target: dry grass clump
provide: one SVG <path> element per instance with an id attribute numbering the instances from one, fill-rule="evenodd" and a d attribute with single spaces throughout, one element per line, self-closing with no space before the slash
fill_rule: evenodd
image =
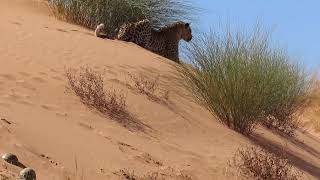
<path id="1" fill-rule="evenodd" d="M 171 179 L 188 180 L 192 180 L 192 178 L 188 175 L 181 173 L 177 175 L 168 175 L 158 172 L 148 173 L 147 175 L 143 175 L 141 176 L 135 175 L 134 171 L 130 171 L 126 169 L 122 169 L 116 174 L 120 174 L 119 175 L 127 180 L 164 180 Z"/>
<path id="2" fill-rule="evenodd" d="M 138 91 L 140 93 L 145 95 L 149 98 L 154 101 L 159 101 L 163 100 L 168 101 L 169 99 L 169 91 L 160 89 L 159 84 L 159 80 L 160 76 L 159 75 L 155 78 L 154 79 L 150 78 L 146 78 L 146 77 L 140 74 L 139 76 L 136 76 L 132 74 L 129 74 L 129 76 L 132 80 L 134 84 L 134 86 Z"/>
<path id="3" fill-rule="evenodd" d="M 192 93 L 196 99 L 224 124 L 237 131 L 244 134 L 250 134 L 256 125 L 264 123 L 280 130 L 295 129 L 297 124 L 293 120 L 297 112 L 304 108 L 307 101 L 307 96 L 311 81 L 303 66 L 293 62 L 285 50 L 272 48 L 268 34 L 264 34 L 258 29 L 252 33 L 248 33 L 225 31 L 219 34 L 219 30 L 209 34 L 205 34 L 197 40 L 193 41 L 188 49 L 189 53 L 189 57 L 194 67 L 181 65 L 178 69 L 183 78 L 186 86 Z"/>
<path id="4" fill-rule="evenodd" d="M 294 170 L 292 166 L 285 157 L 284 153 L 280 153 L 274 154 L 262 149 L 254 147 L 246 147 L 246 148 L 238 150 L 233 159 L 231 166 L 233 166 L 240 170 L 242 175 L 245 177 L 253 177 L 254 179 L 265 180 L 298 180 L 302 174 Z"/>
<path id="5" fill-rule="evenodd" d="M 0 180 L 8 180 L 11 179 L 7 176 L 0 174 Z"/>
<path id="6" fill-rule="evenodd" d="M 298 128 L 303 128 L 304 125 L 298 117 L 288 115 L 288 117 L 284 117 L 283 119 L 276 118 L 273 116 L 269 116 L 264 119 L 262 123 L 263 125 L 269 129 L 274 130 L 279 134 L 285 136 L 289 137 L 293 137 L 297 134 L 295 133 Z"/>
<path id="7" fill-rule="evenodd" d="M 92 70 L 90 67 L 86 66 L 87 67 L 82 67 L 78 70 L 74 69 L 67 69 L 66 74 L 68 81 L 68 88 L 70 89 L 80 98 L 81 102 L 91 108 L 95 109 L 103 115 L 109 116 L 126 128 L 131 131 L 139 131 L 146 132 L 146 130 L 151 128 L 137 119 L 128 111 L 126 103 L 126 98 L 123 93 L 119 93 L 113 89 L 107 90 L 104 87 L 105 85 L 101 74 Z"/>
<path id="8" fill-rule="evenodd" d="M 310 123 L 311 121 L 312 126 L 316 132 L 320 132 L 320 118 L 319 120 L 320 114 L 320 110 L 319 110 L 315 112 L 314 112 L 313 116 L 315 116 L 311 119 Z"/>
<path id="9" fill-rule="evenodd" d="M 312 89 L 310 93 L 310 102 L 308 107 L 307 116 L 310 120 L 308 123 L 309 123 L 316 132 L 320 132 L 320 94 L 320 85 L 319 80 L 315 80 Z M 314 78 L 319 78 L 315 75 L 316 77 Z"/>
<path id="10" fill-rule="evenodd" d="M 126 169 L 122 169 L 124 170 L 120 170 L 120 172 L 119 172 L 121 176 L 127 180 L 165 180 L 165 178 L 159 174 L 158 173 L 150 174 L 142 176 L 135 175 L 134 172 L 135 171 L 130 171 Z"/>
<path id="11" fill-rule="evenodd" d="M 67 21 L 93 29 L 100 23 L 106 24 L 104 25 L 108 35 L 115 33 L 115 30 L 125 23 L 137 21 L 148 18 L 156 28 L 173 22 L 179 20 L 188 20 L 193 19 L 191 15 L 197 12 L 192 3 L 187 0 L 116 0 L 49 0 L 49 4 L 56 16 Z"/>
<path id="12" fill-rule="evenodd" d="M 0 180 L 6 180 L 17 179 L 17 175 L 10 171 L 10 170 L 7 163 L 5 162 L 0 162 Z"/>
<path id="13" fill-rule="evenodd" d="M 125 118 L 129 116 L 129 112 L 127 111 L 126 104 L 126 99 L 123 94 L 119 94 L 114 90 L 110 90 L 108 91 L 104 89 L 104 82 L 102 76 L 98 73 L 94 71 L 89 67 L 81 67 L 80 70 L 71 69 L 67 69 L 66 72 L 67 80 L 68 78 L 69 87 L 81 100 L 84 104 L 97 110 L 103 114 L 105 114 L 111 117 L 118 118 Z"/>

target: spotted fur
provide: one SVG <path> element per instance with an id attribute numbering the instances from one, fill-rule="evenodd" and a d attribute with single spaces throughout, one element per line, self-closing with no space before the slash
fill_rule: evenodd
<path id="1" fill-rule="evenodd" d="M 151 34 L 151 36 L 145 48 L 155 53 L 179 63 L 179 41 L 182 39 L 188 42 L 192 40 L 192 32 L 189 23 L 185 23 L 181 21 L 174 23 L 165 27 L 161 28 L 158 30 L 152 29 Z"/>
<path id="2" fill-rule="evenodd" d="M 140 46 L 145 47 L 146 47 L 147 41 L 148 43 L 150 38 L 151 32 L 151 24 L 149 20 L 146 19 L 135 23 L 128 23 L 124 24 L 120 27 L 116 37 L 119 40 L 130 42 L 132 42 Z"/>
<path id="3" fill-rule="evenodd" d="M 191 28 L 189 23 L 185 23 L 181 21 L 172 24 L 161 28 L 157 29 L 152 28 L 150 21 L 147 19 L 133 23 L 125 23 L 120 27 L 116 36 L 116 39 L 129 42 L 132 42 L 140 46 L 157 54 L 172 60 L 179 63 L 179 41 L 182 39 L 188 42 L 192 39 L 192 33 Z"/>

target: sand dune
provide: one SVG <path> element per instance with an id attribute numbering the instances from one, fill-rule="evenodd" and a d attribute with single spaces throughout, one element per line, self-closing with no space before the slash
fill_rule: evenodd
<path id="1" fill-rule="evenodd" d="M 320 179 L 320 139 L 308 133 L 299 133 L 298 140 L 290 141 L 263 129 L 259 129 L 256 138 L 248 139 L 222 126 L 204 109 L 192 101 L 189 95 L 181 86 L 173 68 L 174 63 L 139 47 L 134 44 L 111 40 L 105 40 L 94 37 L 93 32 L 80 27 L 59 21 L 53 17 L 43 1 L 27 0 L 0 0 L 0 119 L 0 153 L 11 152 L 16 154 L 24 165 L 35 169 L 39 180 L 75 179 L 77 175 L 91 180 L 120 179 L 115 173 L 122 169 L 134 170 L 138 175 L 148 172 L 162 172 L 173 179 L 179 173 L 184 173 L 195 179 L 230 179 L 234 175 L 226 173 L 228 161 L 239 147 L 255 144 L 263 146 L 267 144 L 271 151 L 285 144 L 291 161 L 295 167 L 304 171 L 306 179 Z M 129 109 L 139 121 L 146 125 L 147 131 L 131 130 L 113 120 L 87 108 L 76 96 L 66 90 L 67 81 L 65 75 L 65 68 L 72 67 L 76 68 L 87 65 L 104 74 L 106 88 L 111 87 L 125 92 Z M 160 85 L 169 91 L 169 104 L 161 104 L 152 101 L 128 87 L 132 82 L 126 73 L 143 74 L 153 77 L 160 75 Z M 0 175 L 15 179 L 20 169 L 4 164 L 0 166 Z"/>

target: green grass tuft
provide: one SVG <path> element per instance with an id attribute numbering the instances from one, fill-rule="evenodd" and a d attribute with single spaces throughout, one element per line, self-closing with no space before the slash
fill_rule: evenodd
<path id="1" fill-rule="evenodd" d="M 191 20 L 192 15 L 197 11 L 188 0 L 117 0 L 49 0 L 49 4 L 56 16 L 60 18 L 76 24 L 84 26 L 93 30 L 98 24 L 103 23 L 105 24 L 107 33 L 112 33 L 124 23 L 133 22 L 147 18 L 151 21 L 152 25 L 156 28 L 160 27 L 178 20 Z"/>
<path id="2" fill-rule="evenodd" d="M 222 34 L 214 33 L 205 34 L 191 44 L 188 49 L 189 58 L 192 62 L 192 67 L 184 65 L 180 66 L 179 70 L 186 83 L 186 87 L 190 89 L 196 99 L 224 124 L 237 131 L 246 134 L 251 132 L 256 124 L 263 122 L 271 116 L 279 122 L 277 126 L 293 122 L 292 118 L 297 111 L 304 106 L 306 93 L 308 92 L 310 81 L 302 66 L 298 64 L 293 63 L 285 51 L 278 49 L 270 48 L 270 36 L 258 30 L 251 33 L 235 33 L 228 31 Z"/>

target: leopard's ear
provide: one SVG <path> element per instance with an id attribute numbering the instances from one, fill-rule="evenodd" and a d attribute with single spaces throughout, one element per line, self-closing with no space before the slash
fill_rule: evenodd
<path id="1" fill-rule="evenodd" d="M 190 23 L 185 23 L 185 28 L 189 28 L 190 27 Z"/>

